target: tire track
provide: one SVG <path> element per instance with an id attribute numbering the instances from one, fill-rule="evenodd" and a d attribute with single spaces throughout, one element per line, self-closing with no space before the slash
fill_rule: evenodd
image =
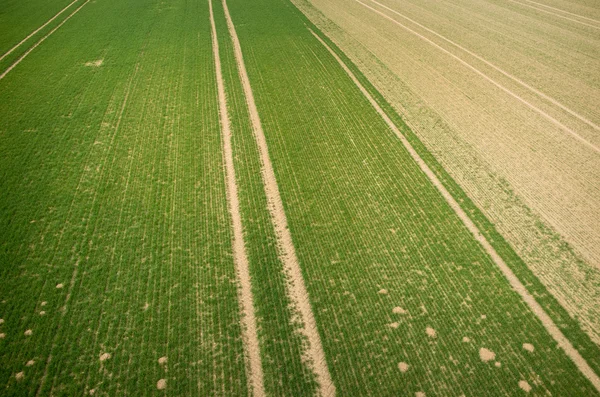
<path id="1" fill-rule="evenodd" d="M 493 261 L 500 269 L 512 287 L 521 297 L 530 309 L 537 317 L 548 332 L 581 372 L 600 393 L 600 378 L 568 340 L 541 306 L 530 293 L 495 250 L 462 208 L 412 146 L 384 111 L 358 80 L 352 72 L 332 49 L 316 34 L 311 29 L 311 32 L 317 39 L 331 54 L 340 65 L 393 132 L 394 132 L 413 159 L 440 193 L 462 222 L 480 244 Z"/>
<path id="2" fill-rule="evenodd" d="M 455 59 L 466 67 L 474 72 L 498 88 L 534 111 L 549 121 L 556 126 L 596 152 L 600 154 L 600 147 L 592 143 L 552 116 L 538 107 L 518 95 L 494 80 L 487 75 L 457 56 L 426 37 L 384 13 L 359 0 L 353 0 L 401 27 Z M 600 130 L 600 126 L 588 121 L 586 123 L 596 129 Z M 373 0 L 369 0 L 385 8 L 387 7 Z M 426 28 L 416 22 L 412 22 L 426 29 Z M 580 118 L 579 119 L 585 122 L 586 118 Z M 392 12 L 396 11 L 388 8 Z"/>
<path id="3" fill-rule="evenodd" d="M 246 365 L 249 388 L 254 396 L 265 396 L 262 365 L 252 290 L 252 285 L 248 258 L 245 245 L 236 178 L 232 145 L 232 135 L 230 119 L 228 114 L 226 96 L 219 52 L 219 47 L 212 5 L 212 0 L 208 0 L 212 38 L 212 45 L 216 74 L 220 119 L 223 138 L 223 158 L 225 166 L 226 188 L 226 195 L 233 229 L 232 244 L 236 273 L 239 284 L 238 290 L 240 307 L 242 311 L 242 328 L 244 347 L 246 351 L 247 361 Z"/>
<path id="4" fill-rule="evenodd" d="M 323 396 L 334 396 L 337 390 L 331 378 L 322 344 L 306 287 L 289 228 L 273 167 L 269 156 L 268 147 L 246 69 L 239 40 L 225 0 L 222 1 L 229 32 L 234 46 L 235 56 L 249 112 L 255 139 L 258 147 L 261 163 L 261 172 L 270 215 L 275 231 L 279 253 L 288 281 L 287 289 L 291 301 L 299 315 L 301 326 L 300 331 L 306 337 L 307 343 L 305 354 L 306 361 L 315 375 L 318 386 L 318 393 Z"/>
<path id="5" fill-rule="evenodd" d="M 590 27 L 598 29 L 600 29 L 600 26 L 589 24 L 578 20 L 573 18 L 570 18 L 566 16 L 547 10 L 528 4 L 523 3 L 519 1 L 511 0 L 507 0 L 509 1 L 516 4 L 534 9 L 538 11 L 542 12 L 561 18 L 584 25 Z M 578 16 L 578 17 L 583 18 L 585 17 Z M 590 18 L 585 18 L 588 19 Z"/>
<path id="6" fill-rule="evenodd" d="M 600 131 L 600 126 L 594 123 L 583 116 L 572 110 L 548 95 L 528 84 L 517 77 L 505 71 L 499 67 L 480 56 L 457 43 L 440 34 L 391 8 L 375 0 L 369 0 L 374 3 L 409 21 L 449 43 L 465 52 L 494 69 L 506 77 L 512 80 L 553 104 L 596 130 Z"/>
<path id="7" fill-rule="evenodd" d="M 592 18 L 587 17 L 564 10 L 554 7 L 530 0 L 523 0 L 529 3 L 531 3 L 544 7 L 557 11 L 571 15 L 577 17 L 588 20 L 594 22 L 600 23 L 600 21 Z"/>
<path id="8" fill-rule="evenodd" d="M 44 41 L 64 24 L 82 8 L 87 4 L 88 4 L 90 0 L 86 0 L 85 2 L 72 13 L 68 16 L 58 25 L 53 29 L 45 36 L 43 37 L 35 44 L 20 57 L 0 75 L 0 81 L 13 69 L 28 55 Z"/>
<path id="9" fill-rule="evenodd" d="M 75 3 L 80 0 L 75 0 L 72 2 L 60 11 L 45 23 L 31 33 L 21 41 L 0 57 L 0 61 L 1 61 L 29 39 L 30 38 L 53 21 L 60 15 L 69 8 Z"/>

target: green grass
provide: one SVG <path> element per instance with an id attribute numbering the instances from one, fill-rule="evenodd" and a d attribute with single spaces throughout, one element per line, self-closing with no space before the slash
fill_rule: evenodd
<path id="1" fill-rule="evenodd" d="M 6 338 L 0 341 L 0 379 L 5 395 L 64 395 L 80 395 L 93 387 L 100 395 L 155 394 L 157 380 L 167 378 L 169 393 L 181 395 L 244 395 L 246 386 L 234 268 L 231 256 L 229 218 L 227 211 L 207 3 L 143 1 L 130 2 L 101 1 L 89 4 L 0 82 L 0 173 L 0 230 L 2 277 L 0 314 Z M 84 62 L 105 59 L 101 68 L 85 67 Z M 163 356 L 168 356 L 167 373 L 156 361 Z M 101 364 L 99 355 L 108 351 L 113 357 Z M 13 375 L 24 370 L 26 379 L 18 383 Z M 29 338 L 22 333 L 30 327 L 34 334 Z M 24 367 L 31 358 L 37 362 L 33 367 Z M 52 355 L 43 385 L 45 366 Z"/>

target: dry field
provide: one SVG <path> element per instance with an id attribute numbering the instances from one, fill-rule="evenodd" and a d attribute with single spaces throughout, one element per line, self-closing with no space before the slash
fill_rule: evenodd
<path id="1" fill-rule="evenodd" d="M 585 328 L 596 343 L 600 343 L 600 193 L 600 8 L 586 3 L 515 1 L 446 1 L 296 0 L 296 4 L 341 47 L 400 114 L 435 156 L 477 204 L 551 292 Z"/>
<path id="2" fill-rule="evenodd" d="M 528 0 L 485 1 L 311 0 L 50 0 L 7 0 L 0 16 L 0 396 L 400 396 L 600 396 L 600 214 L 599 11 L 592 6 Z"/>

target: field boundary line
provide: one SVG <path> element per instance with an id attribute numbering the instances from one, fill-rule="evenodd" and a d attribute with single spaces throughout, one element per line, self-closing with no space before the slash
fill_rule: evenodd
<path id="1" fill-rule="evenodd" d="M 44 28 L 70 7 L 79 0 L 75 0 L 69 4 L 41 26 L 35 30 L 13 47 L 0 57 L 0 61 L 1 61 L 29 39 L 30 38 Z"/>
<path id="2" fill-rule="evenodd" d="M 600 23 L 600 21 L 592 18 L 587 17 L 577 14 L 564 10 L 531 0 L 523 0 L 530 3 L 536 4 L 540 6 L 552 9 L 561 12 L 577 17 L 595 22 L 596 22 Z"/>
<path id="3" fill-rule="evenodd" d="M 53 29 L 45 36 L 43 37 L 35 44 L 20 57 L 0 75 L 0 81 L 13 69 L 28 55 L 52 34 L 57 30 L 63 25 L 82 8 L 87 4 L 88 4 L 90 0 L 86 0 L 82 5 L 78 7 L 75 11 L 68 16 L 58 25 Z"/>
<path id="4" fill-rule="evenodd" d="M 583 116 L 572 110 L 558 101 L 515 76 L 507 72 L 484 58 L 461 45 L 414 20 L 387 6 L 375 0 L 369 0 L 374 3 L 396 14 L 447 42 L 451 44 L 479 60 L 495 70 L 533 92 L 586 124 L 595 129 L 600 131 L 600 126 L 589 120 Z"/>
<path id="5" fill-rule="evenodd" d="M 409 154 L 439 192 L 469 231 L 481 245 L 485 251 L 499 268 L 511 286 L 521 297 L 526 304 L 537 317 L 548 332 L 581 372 L 592 384 L 600 392 L 600 378 L 560 330 L 538 302 L 534 298 L 488 241 L 478 228 L 421 157 L 377 102 L 338 55 L 312 30 L 310 31 L 324 47 L 328 50 L 388 126 L 399 139 Z"/>
<path id="6" fill-rule="evenodd" d="M 242 313 L 242 335 L 247 359 L 246 364 L 246 369 L 249 386 L 254 396 L 265 396 L 262 362 L 257 327 L 249 264 L 244 237 L 233 153 L 231 123 L 228 110 L 219 50 L 218 38 L 213 11 L 212 0 L 208 0 L 212 38 L 212 45 L 216 75 L 220 121 L 223 138 L 223 159 L 225 167 L 226 193 L 233 232 L 232 239 L 232 246 L 238 284 L 238 295 L 239 303 Z"/>
<path id="7" fill-rule="evenodd" d="M 318 387 L 318 393 L 323 396 L 335 396 L 336 389 L 331 377 L 307 290 L 300 265 L 296 253 L 272 163 L 269 156 L 268 147 L 244 61 L 240 43 L 225 0 L 222 0 L 228 27 L 233 44 L 235 56 L 249 112 L 255 139 L 258 147 L 261 164 L 261 172 L 269 210 L 277 241 L 277 246 L 280 258 L 284 266 L 284 270 L 288 279 L 288 293 L 293 304 L 298 311 L 302 326 L 299 331 L 307 338 L 306 357 L 311 369 L 315 374 Z"/>
<path id="8" fill-rule="evenodd" d="M 508 0 L 508 1 L 527 7 L 558 17 L 574 22 L 590 27 L 598 29 L 600 29 L 600 26 L 589 24 L 585 22 L 580 21 L 557 13 L 534 6 L 529 4 L 523 3 L 519 1 L 513 0 Z M 579 16 L 579 17 L 584 18 L 584 17 Z"/>
<path id="9" fill-rule="evenodd" d="M 469 69 L 476 73 L 495 86 L 525 105 L 540 115 L 590 148 L 600 154 L 600 147 L 594 144 L 583 137 L 546 112 L 524 99 L 488 76 L 462 59 L 431 40 L 384 13 L 364 3 L 360 0 L 353 0 L 358 3 L 398 25 L 422 39 L 443 52 L 454 58 Z M 600 126 L 595 126 L 599 129 L 600 129 Z"/>

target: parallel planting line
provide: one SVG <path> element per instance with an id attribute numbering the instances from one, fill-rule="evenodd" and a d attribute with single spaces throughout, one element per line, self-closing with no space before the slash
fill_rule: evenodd
<path id="1" fill-rule="evenodd" d="M 324 351 L 310 303 L 309 297 L 295 250 L 271 160 L 269 156 L 268 147 L 244 62 L 240 43 L 225 0 L 222 0 L 224 10 L 230 35 L 233 43 L 235 56 L 249 111 L 255 139 L 259 150 L 263 183 L 268 203 L 268 207 L 276 236 L 278 249 L 288 280 L 288 293 L 293 304 L 299 313 L 302 325 L 301 332 L 306 336 L 308 344 L 306 354 L 316 376 L 319 394 L 323 396 L 334 396 L 336 392 L 327 364 Z"/>
<path id="2" fill-rule="evenodd" d="M 30 53 L 44 41 L 64 24 L 91 0 L 87 0 L 72 13 L 68 16 L 58 25 L 47 34 L 43 37 L 35 44 L 20 57 L 0 75 L 0 80 L 2 79 L 23 60 Z"/>
<path id="3" fill-rule="evenodd" d="M 574 22 L 590 27 L 598 29 L 600 29 L 600 26 L 589 24 L 560 14 L 547 10 L 528 4 L 523 3 L 519 1 L 511 0 L 507 0 L 509 1 L 518 4 L 522 6 L 529 7 L 542 12 L 558 17 Z"/>
<path id="4" fill-rule="evenodd" d="M 358 80 L 352 72 L 333 50 L 316 34 L 311 30 L 313 34 L 332 55 L 382 118 L 399 139 L 415 162 L 441 194 L 463 223 L 481 245 L 494 262 L 500 269 L 510 284 L 541 322 L 548 332 L 567 355 L 598 391 L 600 392 L 600 378 L 560 330 L 553 321 L 508 266 L 449 192 L 400 131 L 375 100 Z"/>
<path id="5" fill-rule="evenodd" d="M 408 31 L 455 59 L 468 68 L 498 88 L 522 103 L 548 120 L 555 125 L 598 153 L 600 153 L 600 147 L 590 142 L 580 135 L 544 111 L 494 80 L 479 70 L 462 59 L 439 45 L 431 40 L 384 13 L 374 8 L 359 0 L 354 0 L 365 7 L 378 14 Z M 575 116 L 594 128 L 600 131 L 600 127 L 584 118 L 582 116 Z M 373 0 L 369 0 L 383 7 L 388 8 Z M 570 111 L 565 108 L 565 110 L 574 115 L 577 114 Z M 547 100 L 552 101 L 550 97 L 545 97 Z M 390 8 L 390 11 L 397 12 Z M 422 26 L 415 22 L 416 25 Z M 562 105 L 556 105 L 560 107 Z"/>
<path id="6" fill-rule="evenodd" d="M 369 0 L 385 9 L 386 9 L 407 20 L 451 44 L 491 67 L 495 70 L 538 95 L 593 128 L 600 131 L 600 126 L 594 123 L 583 116 L 570 109 L 553 98 L 547 95 L 523 81 L 517 77 L 509 73 L 457 43 L 440 34 L 391 8 L 384 5 L 375 0 Z"/>
<path id="7" fill-rule="evenodd" d="M 75 0 L 72 2 L 60 11 L 45 23 L 41 26 L 31 33 L 21 41 L 0 57 L 0 61 L 1 61 L 29 39 L 30 38 L 49 24 L 65 11 L 75 3 L 80 0 Z"/>
<path id="8" fill-rule="evenodd" d="M 216 73 L 220 120 L 223 137 L 223 154 L 225 166 L 226 188 L 227 200 L 233 228 L 232 244 L 234 259 L 239 285 L 239 301 L 242 311 L 242 328 L 244 347 L 246 351 L 248 365 L 246 366 L 250 389 L 254 396 L 265 396 L 262 366 L 252 291 L 251 277 L 249 269 L 249 262 L 245 245 L 236 178 L 232 146 L 232 139 L 231 124 L 227 108 L 227 104 L 220 58 L 218 39 L 213 13 L 212 0 L 208 0 L 212 37 L 212 44 Z"/>

